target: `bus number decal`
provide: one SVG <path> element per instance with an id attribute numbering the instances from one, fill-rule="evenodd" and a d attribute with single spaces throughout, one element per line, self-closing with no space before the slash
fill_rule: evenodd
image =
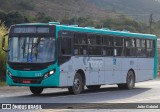
<path id="1" fill-rule="evenodd" d="M 35 73 L 35 77 L 41 77 L 42 75 L 42 73 Z"/>

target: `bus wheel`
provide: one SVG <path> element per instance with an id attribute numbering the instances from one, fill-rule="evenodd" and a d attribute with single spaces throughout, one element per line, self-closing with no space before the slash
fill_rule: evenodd
<path id="1" fill-rule="evenodd" d="M 102 86 L 100 85 L 91 85 L 89 86 L 85 86 L 89 89 L 93 90 L 97 90 Z"/>
<path id="2" fill-rule="evenodd" d="M 74 79 L 73 84 L 74 85 L 68 88 L 69 92 L 69 93 L 74 94 L 80 94 L 82 92 L 83 88 L 84 84 L 83 86 L 83 81 L 81 76 L 80 73 L 76 73 Z"/>
<path id="3" fill-rule="evenodd" d="M 30 90 L 33 94 L 38 95 L 42 93 L 43 89 L 42 87 L 30 87 Z"/>
<path id="4" fill-rule="evenodd" d="M 130 70 L 127 75 L 126 84 L 125 83 L 126 89 L 133 89 L 135 86 L 135 79 L 134 72 Z"/>
<path id="5" fill-rule="evenodd" d="M 133 89 L 135 86 L 135 79 L 134 72 L 130 70 L 127 75 L 126 82 L 125 84 L 118 84 L 118 88 L 121 89 Z"/>
<path id="6" fill-rule="evenodd" d="M 135 86 L 135 79 L 134 72 L 130 70 L 127 75 L 126 82 L 125 84 L 118 84 L 118 87 L 121 89 L 133 89 Z"/>

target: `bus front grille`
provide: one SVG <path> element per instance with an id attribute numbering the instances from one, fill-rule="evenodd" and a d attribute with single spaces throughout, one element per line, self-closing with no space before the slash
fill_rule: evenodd
<path id="1" fill-rule="evenodd" d="M 43 79 L 43 77 L 34 78 L 32 77 L 18 77 L 12 76 L 13 81 L 14 83 L 25 84 L 40 84 Z"/>

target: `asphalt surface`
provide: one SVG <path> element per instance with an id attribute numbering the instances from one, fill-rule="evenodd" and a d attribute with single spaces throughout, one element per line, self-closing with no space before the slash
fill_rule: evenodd
<path id="1" fill-rule="evenodd" d="M 160 112 L 160 109 L 133 109 L 129 109 L 127 108 L 132 108 L 132 106 L 126 104 L 131 104 L 135 103 L 137 107 L 139 103 L 140 104 L 147 103 L 160 103 L 160 84 L 160 80 L 151 80 L 153 81 L 149 81 L 138 83 L 136 83 L 136 87 L 134 89 L 130 90 L 119 90 L 116 85 L 112 85 L 102 86 L 100 90 L 96 91 L 87 90 L 87 88 L 82 94 L 76 95 L 72 95 L 68 93 L 67 89 L 63 89 L 59 88 L 60 89 L 55 88 L 45 89 L 43 93 L 42 94 L 38 96 L 32 95 L 28 88 L 26 87 L 0 87 L 0 103 L 6 104 L 14 103 L 18 103 L 23 105 L 23 103 L 27 103 L 31 104 L 31 103 L 35 104 L 42 103 L 54 103 L 50 105 L 49 104 L 49 108 L 55 108 L 57 109 L 37 110 L 24 110 L 22 111 L 31 112 L 61 112 L 65 111 L 72 112 L 85 112 L 83 111 L 92 112 L 105 112 L 135 112 Z M 12 112 L 18 112 L 23 110 L 0 110 L 0 112 L 2 111 L 3 112 L 7 111 Z M 123 108 L 121 109 L 107 109 L 105 108 L 110 108 L 117 103 L 116 108 Z M 159 108 L 160 108 L 160 104 L 159 105 Z M 88 104 L 83 104 L 86 103 Z"/>

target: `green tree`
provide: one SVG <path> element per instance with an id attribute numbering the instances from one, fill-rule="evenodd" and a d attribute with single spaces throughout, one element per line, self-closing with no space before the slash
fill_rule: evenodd
<path id="1" fill-rule="evenodd" d="M 51 16 L 46 16 L 45 13 L 41 12 L 38 12 L 35 17 L 35 21 L 37 22 L 46 23 L 52 21 L 56 20 L 50 17 Z"/>
<path id="2" fill-rule="evenodd" d="M 0 49 L 1 49 L 0 56 L 0 81 L 5 79 L 5 74 L 6 68 L 5 64 L 6 66 L 6 53 L 2 51 L 2 47 L 1 47 L 2 43 L 1 44 L 2 40 L 2 36 L 7 33 L 7 29 L 4 24 L 5 23 L 0 22 Z M 7 45 L 7 42 L 6 43 Z"/>
<path id="3" fill-rule="evenodd" d="M 7 27 L 10 27 L 10 25 L 22 23 L 29 22 L 25 20 L 27 19 L 22 15 L 22 14 L 17 11 L 11 11 L 13 12 L 9 12 L 6 16 L 6 20 L 5 23 Z"/>
<path id="4" fill-rule="evenodd" d="M 104 23 L 103 26 L 111 29 L 122 30 L 127 30 L 133 32 L 147 33 L 147 25 L 143 24 L 132 19 L 128 18 L 127 17 L 122 15 L 123 16 L 121 16 L 118 18 L 108 18 L 102 22 Z"/>
<path id="5" fill-rule="evenodd" d="M 83 27 L 88 26 L 92 26 L 98 28 L 100 28 L 102 25 L 101 21 L 95 20 L 85 17 L 81 17 L 77 18 L 77 25 Z M 75 24 L 74 21 L 75 21 L 74 18 L 66 19 L 65 18 L 61 20 L 62 25 L 63 24 L 70 25 L 74 25 Z"/>
<path id="6" fill-rule="evenodd" d="M 5 22 L 6 17 L 6 13 L 4 11 L 0 11 L 0 20 L 1 22 Z"/>

